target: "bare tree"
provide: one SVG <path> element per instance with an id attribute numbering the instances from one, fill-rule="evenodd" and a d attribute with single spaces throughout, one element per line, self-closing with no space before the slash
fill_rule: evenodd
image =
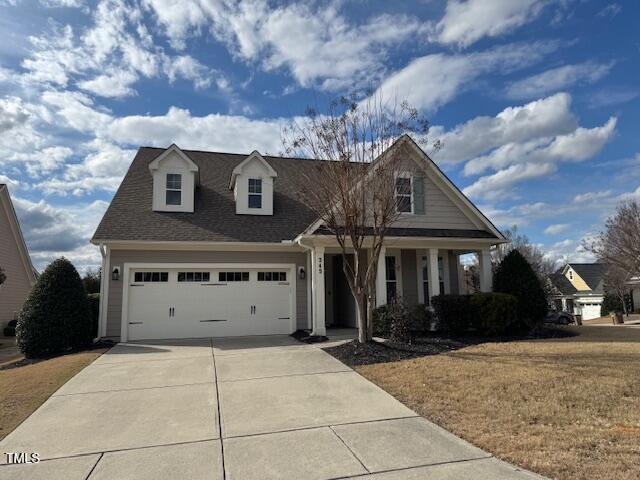
<path id="1" fill-rule="evenodd" d="M 6 273 L 5 275 L 4 270 L 1 266 L 0 268 L 0 285 L 2 285 L 6 280 Z"/>
<path id="2" fill-rule="evenodd" d="M 498 265 L 507 254 L 513 250 L 518 250 L 531 265 L 534 270 L 542 281 L 546 281 L 547 277 L 557 269 L 556 261 L 547 257 L 542 249 L 531 243 L 526 235 L 520 233 L 516 224 L 509 229 L 501 231 L 509 242 L 501 244 L 496 247 L 492 250 L 492 262 L 494 266 Z"/>
<path id="3" fill-rule="evenodd" d="M 629 271 L 626 269 L 614 264 L 615 265 L 609 265 L 604 277 L 604 287 L 606 294 L 613 295 L 619 300 L 622 305 L 624 315 L 628 315 L 626 299 L 629 289 L 628 282 L 630 278 Z"/>
<path id="4" fill-rule="evenodd" d="M 396 200 L 396 188 L 405 188 L 397 182 L 401 157 L 392 145 L 407 133 L 416 135 L 422 144 L 427 142 L 428 122 L 405 103 L 386 103 L 380 94 L 368 94 L 365 100 L 356 92 L 331 103 L 326 113 L 321 114 L 315 109 L 308 109 L 306 119 L 283 130 L 283 143 L 286 154 L 323 160 L 312 174 L 303 179 L 300 189 L 306 203 L 315 213 L 322 225 L 336 240 L 341 250 L 343 269 L 352 295 L 355 299 L 360 342 L 368 342 L 372 337 L 371 319 L 375 301 L 375 289 L 379 255 L 388 229 L 399 216 Z M 433 143 L 434 149 L 439 148 L 439 143 Z"/>
<path id="5" fill-rule="evenodd" d="M 605 228 L 593 242 L 584 244 L 586 249 L 594 253 L 599 260 L 607 265 L 617 267 L 630 278 L 640 274 L 640 204 L 635 200 L 621 202 L 617 207 L 615 214 L 606 221 Z"/>

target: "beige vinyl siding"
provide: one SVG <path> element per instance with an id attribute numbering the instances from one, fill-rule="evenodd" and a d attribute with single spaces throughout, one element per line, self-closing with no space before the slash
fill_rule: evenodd
<path id="1" fill-rule="evenodd" d="M 571 268 L 569 268 L 565 275 L 572 285 L 579 291 L 586 291 L 591 289 L 581 277 Z M 571 271 L 573 279 L 568 276 Z"/>
<path id="2" fill-rule="evenodd" d="M 415 177 L 423 176 L 424 204 L 424 215 L 408 214 L 403 214 L 392 226 L 399 227 L 457 229 L 476 229 L 478 228 L 469 218 L 444 192 L 441 187 L 429 176 L 411 159 L 407 159 L 401 163 L 400 171 L 411 173 Z"/>
<path id="3" fill-rule="evenodd" d="M 0 331 L 18 313 L 31 290 L 31 283 L 21 256 L 7 212 L 9 206 L 5 205 L 1 197 L 0 200 L 0 265 L 6 273 L 6 282 L 0 286 Z"/>
<path id="4" fill-rule="evenodd" d="M 239 251 L 171 251 L 111 250 L 109 272 L 111 272 L 114 266 L 119 266 L 122 272 L 125 263 L 279 263 L 296 264 L 296 269 L 301 266 L 306 268 L 306 254 L 297 252 L 261 252 Z M 107 337 L 120 337 L 122 306 L 122 296 L 124 280 L 122 276 L 118 281 L 109 280 L 109 288 L 107 310 Z M 298 328 L 308 328 L 307 313 L 307 280 L 296 278 L 296 315 Z"/>

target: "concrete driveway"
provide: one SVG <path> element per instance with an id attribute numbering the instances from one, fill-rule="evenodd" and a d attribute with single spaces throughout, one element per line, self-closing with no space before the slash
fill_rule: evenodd
<path id="1" fill-rule="evenodd" d="M 117 345 L 69 381 L 0 444 L 0 479 L 92 479 L 218 479 L 235 480 L 368 478 L 372 480 L 405 479 L 460 479 L 489 480 L 542 478 L 505 464 L 420 417 L 391 396 L 315 346 L 302 344 L 288 337 L 246 337 Z M 7 465 L 6 452 L 37 452 L 43 461 L 30 465 Z"/>

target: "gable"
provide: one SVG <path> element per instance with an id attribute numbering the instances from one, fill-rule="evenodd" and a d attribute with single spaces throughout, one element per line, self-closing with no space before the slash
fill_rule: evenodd
<path id="1" fill-rule="evenodd" d="M 470 230 L 487 229 L 485 222 L 474 213 L 471 209 L 458 199 L 456 194 L 447 183 L 442 180 L 430 166 L 426 159 L 418 154 L 415 150 L 405 144 L 399 146 L 402 159 L 399 167 L 399 171 L 409 173 L 422 182 L 423 194 L 422 198 L 424 214 L 412 214 L 402 215 L 391 227 L 454 229 L 466 229 Z"/>

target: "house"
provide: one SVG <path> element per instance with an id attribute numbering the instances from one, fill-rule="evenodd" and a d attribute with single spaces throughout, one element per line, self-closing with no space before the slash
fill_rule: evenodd
<path id="1" fill-rule="evenodd" d="M 554 287 L 552 297 L 557 311 L 563 311 L 582 316 L 583 320 L 599 318 L 604 294 L 604 283 L 605 265 L 601 263 L 569 263 L 549 277 Z"/>
<path id="2" fill-rule="evenodd" d="M 0 333 L 10 320 L 15 319 L 35 282 L 37 274 L 32 264 L 9 193 L 7 185 L 0 183 L 0 266 L 4 271 L 6 278 L 5 282 L 0 286 Z"/>
<path id="3" fill-rule="evenodd" d="M 264 156 L 255 151 L 248 155 L 185 150 L 173 145 L 165 149 L 144 147 L 140 148 L 90 242 L 100 247 L 105 275 L 101 286 L 100 335 L 124 341 L 147 339 L 278 334 L 289 334 L 299 329 L 311 329 L 315 335 L 324 335 L 327 327 L 355 327 L 355 306 L 342 270 L 342 259 L 336 239 L 322 227 L 312 210 L 301 200 L 300 188 L 314 188 L 302 182 L 324 164 L 317 160 Z M 402 157 L 402 188 L 398 188 L 398 203 L 405 211 L 388 232 L 377 277 L 376 296 L 379 306 L 399 296 L 409 303 L 428 302 L 433 294 L 459 292 L 459 256 L 477 252 L 480 262 L 482 291 L 491 290 L 490 246 L 507 241 L 494 225 L 480 212 L 407 135 L 392 145 Z"/>
<path id="4" fill-rule="evenodd" d="M 640 276 L 633 276 L 628 283 L 629 288 L 630 306 L 632 312 L 636 313 L 640 313 Z"/>

